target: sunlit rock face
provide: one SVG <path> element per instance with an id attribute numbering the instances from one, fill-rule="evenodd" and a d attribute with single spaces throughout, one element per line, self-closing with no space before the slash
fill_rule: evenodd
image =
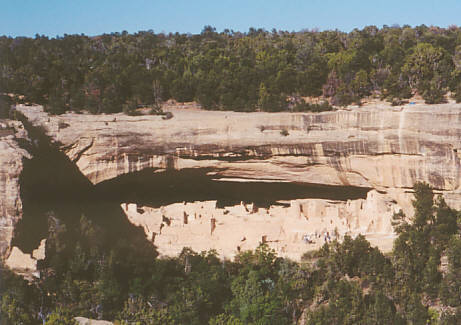
<path id="1" fill-rule="evenodd" d="M 80 325 L 112 325 L 113 323 L 108 321 L 100 320 L 89 319 L 84 317 L 75 317 L 75 321 Z"/>
<path id="2" fill-rule="evenodd" d="M 416 181 L 424 181 L 430 184 L 446 198 L 448 204 L 456 208 L 461 208 L 460 169 L 461 147 L 461 105 L 452 104 L 427 106 L 418 104 L 394 108 L 376 106 L 320 113 L 247 113 L 187 110 L 174 110 L 172 119 L 166 120 L 159 116 L 144 116 L 67 114 L 59 116 L 49 116 L 39 107 L 16 107 L 36 126 L 41 126 L 94 185 L 123 175 L 151 168 L 154 172 L 200 168 L 216 179 L 239 181 L 272 181 L 361 187 L 371 189 L 377 194 L 371 202 L 377 212 L 378 206 L 389 205 L 388 212 L 401 208 L 407 213 L 411 213 L 411 188 Z M 390 225 L 391 212 L 384 214 L 386 219 L 381 224 Z M 392 234 L 391 226 L 379 229 Z M 361 218 L 365 218 L 365 213 L 356 212 Z"/>
<path id="3" fill-rule="evenodd" d="M 37 261 L 45 259 L 45 251 L 46 239 L 43 239 L 40 244 L 38 248 L 36 249 L 30 254 L 22 252 L 21 249 L 16 246 L 13 246 L 8 255 L 8 258 L 6 259 L 4 264 L 9 268 L 18 274 L 20 274 L 29 279 L 40 276 L 37 270 Z"/>
<path id="4" fill-rule="evenodd" d="M 49 117 L 40 107 L 17 107 L 36 125 L 41 125 L 94 184 L 120 175 L 149 167 L 178 169 L 194 167 L 210 167 L 220 170 L 217 176 L 256 179 L 265 179 L 337 185 L 352 185 L 386 190 L 411 188 L 416 181 L 426 181 L 439 190 L 450 193 L 453 200 L 460 191 L 461 125 L 461 105 L 415 105 L 396 108 L 369 107 L 315 114 L 301 113 L 248 113 L 205 111 L 174 111 L 173 119 L 165 120 L 160 116 L 88 115 L 70 114 Z M 284 129 L 289 135 L 282 135 Z"/>
<path id="5" fill-rule="evenodd" d="M 292 200 L 283 205 L 272 205 L 266 208 L 259 208 L 253 204 L 247 204 L 219 207 L 216 201 L 186 202 L 171 204 L 157 208 L 127 204 L 121 204 L 130 221 L 136 225 L 143 227 L 147 238 L 158 248 L 159 253 L 165 256 L 177 256 L 184 247 L 189 247 L 198 252 L 214 248 L 221 257 L 232 259 L 240 251 L 256 248 L 260 242 L 265 242 L 280 256 L 299 260 L 306 251 L 319 248 L 325 243 L 336 239 L 342 240 L 345 235 L 356 236 L 362 233 L 374 246 L 378 246 L 384 251 L 391 251 L 394 236 L 391 223 L 391 218 L 397 207 L 382 194 L 372 190 L 368 194 L 366 199 L 360 199 L 344 201 L 319 199 L 304 199 Z"/>
<path id="6" fill-rule="evenodd" d="M 10 253 L 10 244 L 12 239 L 15 226 L 22 216 L 22 203 L 20 195 L 20 185 L 19 176 L 23 168 L 23 158 L 30 157 L 28 153 L 19 147 L 17 139 L 27 137 L 21 123 L 16 121 L 0 120 L 0 260 L 4 260 Z"/>

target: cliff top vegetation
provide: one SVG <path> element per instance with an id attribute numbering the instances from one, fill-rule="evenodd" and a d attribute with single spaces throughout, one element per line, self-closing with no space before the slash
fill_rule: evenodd
<path id="1" fill-rule="evenodd" d="M 131 34 L 124 32 L 90 37 L 83 35 L 69 35 L 53 38 L 38 35 L 34 38 L 0 36 L 0 87 L 3 93 L 16 94 L 15 101 L 43 104 L 50 113 L 59 114 L 70 110 L 74 111 L 87 110 L 93 113 L 133 112 L 138 108 L 147 106 L 158 112 L 163 102 L 171 98 L 179 102 L 197 101 L 204 109 L 246 111 L 320 111 L 332 109 L 330 105 L 345 106 L 354 103 L 359 105 L 364 97 L 373 95 L 397 105 L 416 94 L 422 96 L 427 104 L 444 102 L 450 93 L 457 101 L 461 101 L 461 27 L 442 28 L 422 25 L 412 28 L 408 26 L 379 28 L 370 26 L 347 33 L 336 30 L 289 32 L 251 28 L 247 33 L 226 30 L 219 33 L 212 26 L 206 26 L 200 34 L 167 34 L 148 31 Z M 304 99 L 321 97 L 325 101 L 315 105 Z"/>

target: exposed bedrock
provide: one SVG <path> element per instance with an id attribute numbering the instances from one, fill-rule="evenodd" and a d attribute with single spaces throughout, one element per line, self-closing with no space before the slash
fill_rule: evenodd
<path id="1" fill-rule="evenodd" d="M 18 145 L 18 139 L 25 139 L 27 136 L 21 123 L 16 121 L 4 120 L 0 120 L 0 260 L 4 259 L 10 253 L 10 245 L 16 225 L 22 217 L 22 202 L 20 194 L 20 175 L 23 169 L 23 159 L 30 157 L 29 153 Z"/>
<path id="2" fill-rule="evenodd" d="M 316 114 L 302 113 L 248 113 L 205 111 L 173 111 L 174 118 L 166 121 L 160 116 L 144 116 L 67 114 L 59 116 L 49 116 L 39 107 L 17 107 L 33 124 L 43 126 L 52 138 L 93 184 L 124 174 L 149 168 L 175 169 L 194 168 L 213 168 L 214 177 L 281 181 L 337 185 L 348 185 L 371 188 L 386 192 L 406 210 L 410 211 L 410 195 L 406 194 L 416 181 L 426 181 L 446 197 L 448 203 L 457 208 L 461 207 L 460 170 L 461 144 L 461 105 L 412 105 L 396 108 L 369 107 Z"/>
<path id="3" fill-rule="evenodd" d="M 174 254 L 185 245 L 198 249 L 215 248 L 225 256 L 232 256 L 238 247 L 249 249 L 265 238 L 282 255 L 298 258 L 307 247 L 302 236 L 317 234 L 316 244 L 320 244 L 327 233 L 339 236 L 362 233 L 383 249 L 390 250 L 393 236 L 391 222 L 392 213 L 401 208 L 411 214 L 411 188 L 416 181 L 426 181 L 443 195 L 452 207 L 461 208 L 460 168 L 461 148 L 461 105 L 446 104 L 434 106 L 414 105 L 397 108 L 369 107 L 316 114 L 304 113 L 249 113 L 175 110 L 173 119 L 166 120 L 159 116 L 145 116 L 68 114 L 49 117 L 41 107 L 18 106 L 17 110 L 23 114 L 31 125 L 44 132 L 74 167 L 94 185 L 98 199 L 119 204 L 136 203 L 148 212 L 144 214 L 128 209 L 124 211 L 131 222 L 144 228 L 147 240 L 154 241 L 161 254 Z M 250 209 L 249 216 L 239 210 L 240 201 L 264 206 L 267 211 Z M 210 209 L 201 212 L 202 218 L 193 217 L 184 224 L 184 215 L 190 216 L 192 210 L 203 205 Z M 242 231 L 251 229 L 245 245 L 240 245 Z M 216 227 L 215 236 L 209 232 L 212 221 Z M 218 202 L 212 207 L 205 202 Z M 36 248 L 40 237 L 33 241 Z M 234 239 L 224 234 L 235 234 Z M 171 221 L 166 229 L 165 220 Z"/>

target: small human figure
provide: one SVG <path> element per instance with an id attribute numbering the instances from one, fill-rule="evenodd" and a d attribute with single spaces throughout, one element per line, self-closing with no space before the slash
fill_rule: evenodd
<path id="1" fill-rule="evenodd" d="M 303 237 L 303 240 L 306 244 L 311 243 L 310 236 L 307 234 L 306 233 Z"/>
<path id="2" fill-rule="evenodd" d="M 211 230 L 211 234 L 212 236 L 214 229 L 215 231 L 216 225 L 216 220 L 215 218 L 211 218 L 210 221 Z"/>

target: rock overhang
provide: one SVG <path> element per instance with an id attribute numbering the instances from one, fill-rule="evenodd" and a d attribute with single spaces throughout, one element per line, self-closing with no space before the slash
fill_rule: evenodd
<path id="1" fill-rule="evenodd" d="M 427 181 L 455 208 L 461 208 L 460 179 L 461 135 L 461 105 L 443 105 L 396 108 L 369 107 L 320 113 L 251 113 L 196 111 L 175 110 L 173 119 L 164 120 L 157 116 L 130 117 L 122 114 L 106 115 L 68 114 L 50 117 L 41 107 L 18 106 L 17 110 L 33 125 L 42 128 L 54 144 L 58 146 L 94 185 L 128 174 L 153 168 L 159 171 L 192 169 L 213 170 L 208 173 L 216 178 L 227 179 L 238 178 L 245 181 L 260 181 L 264 180 L 294 183 L 309 183 L 339 186 L 355 186 L 374 189 L 385 196 L 384 200 L 404 209 L 407 214 L 411 212 L 411 189 L 415 181 Z"/>

